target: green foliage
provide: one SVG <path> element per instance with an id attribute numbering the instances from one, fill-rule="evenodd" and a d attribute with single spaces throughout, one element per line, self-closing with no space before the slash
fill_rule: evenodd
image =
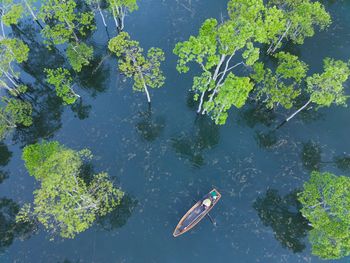
<path id="1" fill-rule="evenodd" d="M 137 41 L 130 40 L 129 34 L 125 32 L 121 32 L 118 36 L 111 39 L 108 45 L 109 50 L 114 53 L 119 57 L 119 70 L 128 77 L 132 77 L 134 80 L 133 90 L 147 93 L 147 87 L 156 88 L 163 86 L 165 78 L 160 68 L 162 60 L 164 62 L 164 52 L 158 48 L 150 48 L 145 58 L 143 55 L 143 50 Z"/>
<path id="2" fill-rule="evenodd" d="M 350 76 L 350 71 L 349 64 L 342 61 L 326 58 L 324 61 L 324 72 L 321 74 L 315 74 L 307 78 L 307 91 L 310 95 L 310 100 L 319 106 L 326 106 L 328 107 L 332 104 L 341 105 L 346 106 L 346 101 L 348 97 L 345 93 L 343 85 Z"/>
<path id="3" fill-rule="evenodd" d="M 26 166 L 30 174 L 36 178 L 41 184 L 40 188 L 34 191 L 34 202 L 32 206 L 27 204 L 22 208 L 21 212 L 17 218 L 17 222 L 29 220 L 27 218 L 34 218 L 40 222 L 49 231 L 60 234 L 63 238 L 74 238 L 76 234 L 84 231 L 91 226 L 98 216 L 103 216 L 110 212 L 118 206 L 124 194 L 120 189 L 114 187 L 106 173 L 100 173 L 95 175 L 88 181 L 83 179 L 84 173 L 83 166 L 86 158 L 91 156 L 90 151 L 84 150 L 78 152 L 61 145 L 57 142 L 44 142 L 41 144 L 37 144 L 26 146 L 23 152 L 23 157 Z"/>
<path id="4" fill-rule="evenodd" d="M 40 12 L 39 16 L 42 20 L 46 22 L 46 25 L 42 31 L 42 33 L 48 45 L 52 44 L 62 44 L 72 40 L 79 42 L 77 34 L 85 36 L 88 31 L 95 29 L 94 24 L 93 26 L 94 16 L 92 12 L 80 12 L 76 11 L 77 4 L 72 0 L 61 1 L 59 0 L 46 0 L 42 6 Z"/>
<path id="5" fill-rule="evenodd" d="M 273 51 L 280 47 L 283 39 L 288 39 L 297 44 L 303 44 L 305 38 L 314 36 L 315 28 L 323 30 L 329 26 L 331 22 L 331 18 L 329 14 L 321 3 L 316 1 L 304 0 L 297 1 L 291 0 L 269 0 L 268 5 L 269 9 L 277 7 L 283 14 L 283 16 L 279 15 L 274 25 L 278 25 L 279 29 L 274 32 L 276 34 L 269 34 L 270 43 L 275 46 Z M 281 22 L 284 22 L 284 29 L 281 31 Z"/>
<path id="6" fill-rule="evenodd" d="M 4 112 L 5 113 L 9 116 L 11 116 L 11 118 L 12 122 L 18 125 L 28 126 L 32 125 L 33 122 L 32 117 L 32 105 L 28 102 L 24 101 L 20 99 L 3 97 L 3 101 L 7 104 L 6 105 Z"/>
<path id="7" fill-rule="evenodd" d="M 226 120 L 228 116 L 227 112 L 233 105 L 237 108 L 241 108 L 245 103 L 251 90 L 253 89 L 254 84 L 249 81 L 251 80 L 247 77 L 236 77 L 233 73 L 229 73 L 225 81 L 222 85 L 218 94 L 212 102 L 205 102 L 205 107 L 212 118 L 216 124 L 225 124 Z"/>
<path id="8" fill-rule="evenodd" d="M 58 69 L 45 69 L 45 73 L 47 74 L 47 82 L 55 87 L 56 93 L 58 97 L 62 98 L 63 102 L 66 104 L 72 104 L 76 101 L 79 96 L 73 91 L 72 86 L 72 78 L 70 72 L 66 69 L 60 68 L 56 68 Z"/>
<path id="9" fill-rule="evenodd" d="M 12 4 L 9 8 L 9 9 L 2 17 L 3 22 L 6 26 L 17 25 L 19 20 L 21 17 L 23 13 L 24 9 L 22 5 L 20 4 Z M 5 2 L 7 2 L 6 0 Z"/>
<path id="10" fill-rule="evenodd" d="M 41 180 L 43 177 L 47 176 L 44 170 L 44 174 L 39 173 L 42 171 L 41 168 L 42 166 L 47 160 L 52 155 L 62 150 L 62 146 L 56 141 L 51 142 L 43 141 L 42 143 L 38 144 L 34 144 L 26 146 L 23 150 L 22 157 L 23 160 L 25 160 L 25 166 L 30 175 L 35 177 L 37 180 Z"/>
<path id="11" fill-rule="evenodd" d="M 132 12 L 138 9 L 137 0 L 108 0 L 106 1 L 109 6 L 110 9 L 117 8 L 121 9 L 122 8 L 127 9 L 127 11 Z M 125 12 L 124 9 L 123 11 Z"/>
<path id="12" fill-rule="evenodd" d="M 299 199 L 303 206 L 301 210 L 303 216 L 309 220 L 313 229 L 310 231 L 309 238 L 312 245 L 312 253 L 324 259 L 335 259 L 350 255 L 350 220 L 348 212 L 350 208 L 350 178 L 343 176 L 339 176 L 329 173 L 312 172 L 310 180 L 304 184 L 304 190 L 299 194 Z"/>
<path id="13" fill-rule="evenodd" d="M 287 109 L 291 108 L 295 100 L 301 93 L 300 85 L 303 79 L 305 78 L 308 67 L 304 62 L 298 60 L 298 57 L 284 52 L 280 52 L 274 56 L 278 59 L 278 65 L 274 74 L 270 68 L 265 69 L 263 64 L 259 62 L 254 65 L 254 73 L 251 77 L 259 84 L 259 88 L 256 93 L 256 98 L 263 101 L 269 109 L 280 105 Z"/>
<path id="14" fill-rule="evenodd" d="M 2 71 L 8 72 L 9 71 L 14 75 L 16 75 L 11 66 L 12 63 L 21 63 L 28 60 L 29 47 L 21 40 L 20 39 L 2 38 L 0 41 L 1 52 L 0 55 L 0 77 L 1 77 L 3 73 Z"/>
<path id="15" fill-rule="evenodd" d="M 88 65 L 93 57 L 93 47 L 89 46 L 84 43 L 79 43 L 77 44 L 71 43 L 68 45 L 67 52 L 66 50 L 67 57 L 72 67 L 76 72 L 80 72 L 82 68 L 84 65 Z"/>

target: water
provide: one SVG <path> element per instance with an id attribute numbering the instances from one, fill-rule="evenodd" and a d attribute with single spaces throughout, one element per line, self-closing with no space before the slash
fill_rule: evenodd
<path id="1" fill-rule="evenodd" d="M 196 32 L 206 18 L 226 15 L 226 1 L 195 0 L 190 1 L 150 0 L 140 2 L 139 9 L 126 18 L 126 30 L 146 50 L 153 45 L 165 50 L 166 58 L 163 68 L 167 79 L 164 88 L 152 92 L 152 112 L 148 110 L 145 94 L 132 93 L 130 81 L 117 74 L 116 58 L 108 58 L 101 68 L 91 77 L 91 69 L 80 75 L 80 87 L 75 87 L 83 98 L 83 104 L 75 106 L 74 111 L 69 107 L 60 107 L 54 96 L 36 95 L 44 100 L 35 127 L 15 134 L 0 146 L 1 165 L 0 186 L 0 198 L 5 197 L 12 200 L 8 202 L 15 211 L 16 205 L 33 200 L 32 192 L 38 185 L 26 172 L 21 157 L 21 147 L 40 138 L 54 139 L 73 149 L 90 148 L 95 156 L 95 171 L 107 171 L 127 194 L 122 207 L 117 211 L 74 239 L 49 241 L 50 236 L 42 229 L 22 241 L 13 236 L 1 242 L 0 262 L 124 262 L 128 263 L 159 262 L 215 262 L 324 262 L 311 254 L 306 236 L 308 227 L 297 212 L 298 206 L 294 194 L 308 178 L 310 169 L 316 167 L 339 174 L 349 175 L 349 171 L 342 171 L 329 161 L 349 153 L 350 109 L 337 107 L 302 114 L 275 133 L 268 132 L 287 114 L 280 111 L 276 114 L 256 111 L 249 105 L 239 111 L 231 112 L 226 125 L 218 128 L 205 118 L 196 118 L 194 106 L 188 92 L 194 72 L 180 76 L 175 70 L 176 60 L 172 50 L 177 41 L 184 40 Z M 346 1 L 326 1 L 326 5 L 334 21 L 328 30 L 306 40 L 303 46 L 287 47 L 310 65 L 310 72 L 321 71 L 322 59 L 327 56 L 348 61 L 350 41 L 350 3 Z M 214 185 L 221 192 L 222 198 L 210 214 L 218 224 L 215 228 L 207 218 L 185 235 L 174 239 L 172 233 L 178 221 L 196 199 L 208 192 Z M 46 51 L 45 55 L 36 56 L 32 52 L 31 63 L 24 69 L 42 79 L 40 65 L 59 65 L 65 62 Z M 99 30 L 87 41 L 94 45 L 97 56 L 95 66 L 106 53 L 107 36 L 98 17 Z M 27 82 L 35 82 L 34 78 L 23 71 L 22 76 Z M 109 32 L 114 36 L 112 19 L 109 19 Z M 336 262 L 348 262 L 346 258 Z M 33 44 L 32 49 L 41 48 Z"/>

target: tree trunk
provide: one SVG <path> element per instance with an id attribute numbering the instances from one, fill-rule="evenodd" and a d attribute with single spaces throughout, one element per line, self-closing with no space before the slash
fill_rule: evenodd
<path id="1" fill-rule="evenodd" d="M 203 91 L 200 98 L 200 102 L 197 110 L 197 114 L 199 114 L 201 112 L 204 98 L 205 94 L 205 91 Z"/>
<path id="2" fill-rule="evenodd" d="M 104 25 L 105 27 L 106 29 L 107 27 L 107 25 L 102 11 L 100 7 L 100 4 L 98 3 L 97 7 L 101 17 Z"/>
<path id="3" fill-rule="evenodd" d="M 4 29 L 3 21 L 0 19 L 0 21 L 2 33 L 3 38 L 7 38 L 6 37 Z"/>
<path id="4" fill-rule="evenodd" d="M 217 79 L 220 68 L 226 57 L 226 55 L 222 55 L 220 59 L 219 64 L 217 66 L 213 76 L 213 80 L 215 81 Z"/>
<path id="5" fill-rule="evenodd" d="M 280 125 L 276 127 L 276 130 L 283 126 L 284 124 L 288 122 L 304 109 L 311 103 L 311 99 L 309 99 L 306 103 L 291 115 L 283 121 Z"/>
<path id="6" fill-rule="evenodd" d="M 276 44 L 273 49 L 272 51 L 271 49 L 269 53 L 268 51 L 268 54 L 273 53 L 275 52 L 278 47 L 278 46 L 285 37 L 289 30 L 292 24 L 291 21 L 288 21 L 286 30 L 285 31 Z"/>

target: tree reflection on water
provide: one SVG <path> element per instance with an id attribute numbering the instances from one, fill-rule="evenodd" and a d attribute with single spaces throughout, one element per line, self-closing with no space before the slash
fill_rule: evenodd
<path id="1" fill-rule="evenodd" d="M 196 122 L 193 132 L 189 134 L 188 133 L 184 134 L 172 139 L 172 146 L 179 155 L 189 160 L 195 167 L 200 167 L 205 163 L 203 155 L 205 150 L 210 149 L 214 147 L 219 143 L 220 135 L 219 130 L 219 126 L 214 123 L 209 119 L 205 117 L 200 117 Z"/>
<path id="2" fill-rule="evenodd" d="M 12 244 L 15 238 L 25 239 L 29 237 L 36 229 L 35 224 L 31 222 L 25 223 L 16 223 L 16 216 L 19 211 L 19 205 L 12 200 L 7 198 L 1 198 L 0 201 L 0 252 Z"/>
<path id="3" fill-rule="evenodd" d="M 310 229 L 308 222 L 299 211 L 301 207 L 301 205 L 297 199 L 297 191 L 292 192 L 283 197 L 279 195 L 277 190 L 269 189 L 263 197 L 258 197 L 254 203 L 253 206 L 264 225 L 272 228 L 276 239 L 280 242 L 282 246 L 291 250 L 295 253 L 303 251 L 305 248 L 304 239 Z"/>
<path id="4" fill-rule="evenodd" d="M 132 214 L 138 203 L 138 201 L 130 196 L 131 195 L 126 194 L 121 201 L 120 205 L 110 213 L 102 217 L 97 220 L 97 224 L 107 231 L 109 231 L 117 229 L 125 225 Z"/>

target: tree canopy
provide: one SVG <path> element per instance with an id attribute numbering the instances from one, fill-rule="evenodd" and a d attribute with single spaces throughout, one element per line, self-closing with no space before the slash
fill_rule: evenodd
<path id="1" fill-rule="evenodd" d="M 89 150 L 85 149 L 80 151 L 75 151 L 64 146 L 55 141 L 49 142 L 44 142 L 26 146 L 23 151 L 23 158 L 26 167 L 30 175 L 35 177 L 40 183 L 40 188 L 34 191 L 34 200 L 33 204 L 25 204 L 17 216 L 17 222 L 25 222 L 31 218 L 36 220 L 42 224 L 49 231 L 54 234 L 58 234 L 65 238 L 72 238 L 77 234 L 86 230 L 91 226 L 98 216 L 103 216 L 110 212 L 118 206 L 123 196 L 123 192 L 114 186 L 110 180 L 107 173 L 99 173 L 94 175 L 90 178 L 86 178 L 83 167 L 85 162 L 89 160 L 92 156 Z"/>
<path id="2" fill-rule="evenodd" d="M 304 189 L 299 195 L 299 200 L 303 206 L 301 210 L 303 216 L 309 220 L 312 228 L 309 234 L 309 239 L 312 245 L 312 253 L 319 256 L 324 259 L 335 259 L 350 255 L 350 220 L 348 213 L 350 206 L 350 178 L 343 176 L 337 176 L 328 172 L 324 173 L 313 171 L 310 180 L 304 184 Z"/>
<path id="3" fill-rule="evenodd" d="M 119 70 L 128 77 L 132 77 L 134 81 L 133 90 L 143 92 L 145 92 L 149 103 L 151 102 L 150 93 L 149 95 L 148 87 L 153 88 L 159 88 L 163 86 L 165 78 L 160 67 L 163 60 L 164 62 L 164 52 L 158 48 L 149 48 L 146 58 L 143 54 L 143 49 L 139 46 L 139 42 L 130 39 L 129 33 L 122 32 L 117 36 L 110 40 L 108 46 L 109 50 L 114 53 L 119 57 Z"/>

